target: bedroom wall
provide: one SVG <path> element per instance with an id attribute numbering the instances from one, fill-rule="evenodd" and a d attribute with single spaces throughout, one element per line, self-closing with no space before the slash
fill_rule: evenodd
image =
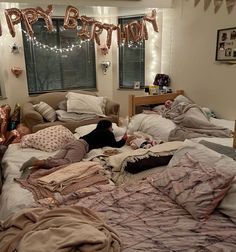
<path id="1" fill-rule="evenodd" d="M 0 64 L 0 80 L 4 98 L 0 100 L 0 105 L 8 103 L 13 108 L 16 102 L 22 104 L 30 98 L 28 94 L 24 55 L 21 32 L 20 28 L 16 28 L 16 35 L 14 39 L 10 34 L 5 20 L 4 9 L 13 7 L 20 8 L 36 7 L 39 4 L 34 1 L 29 1 L 30 3 L 26 4 L 22 3 L 18 4 L 12 3 L 0 3 L 0 18 L 2 26 L 3 34 L 0 38 L 0 47 L 1 51 Z M 118 75 L 118 50 L 115 36 L 114 36 L 111 49 L 106 57 L 102 55 L 98 47 L 96 49 L 96 55 L 97 87 L 99 95 L 106 96 L 121 104 L 121 116 L 125 117 L 128 112 L 128 95 L 132 93 L 139 95 L 144 95 L 144 90 L 119 90 Z M 169 17 L 168 13 L 169 9 L 158 10 L 158 22 L 160 31 L 164 30 L 164 34 L 153 32 L 152 26 L 148 23 L 149 31 L 149 38 L 146 42 L 147 51 L 145 57 L 147 65 L 145 72 L 145 84 L 151 84 L 156 73 L 162 71 L 166 72 L 170 70 L 170 43 L 168 38 L 171 34 Z M 104 22 L 116 24 L 118 15 L 131 15 L 143 13 L 150 15 L 152 8 L 148 8 L 150 1 L 145 5 L 143 0 L 136 3 L 133 1 L 110 1 L 117 2 L 117 6 L 123 6 L 118 8 L 116 7 L 85 6 L 73 5 L 79 8 L 81 15 L 93 16 L 98 20 Z M 64 16 L 65 11 L 67 4 L 60 3 L 60 5 L 55 5 L 53 16 Z M 100 63 L 104 60 L 109 60 L 112 62 L 111 66 L 108 70 L 106 75 L 103 74 Z M 17 79 L 11 72 L 11 67 L 21 67 L 23 72 Z M 11 47 L 15 43 L 21 47 L 19 54 L 11 54 Z M 160 7 L 172 7 L 172 0 L 167 1 L 159 1 Z M 42 3 L 39 7 L 46 8 L 46 5 Z M 168 22 L 161 24 L 164 18 Z M 104 4 L 109 1 L 99 1 Z M 106 37 L 105 33 L 101 36 Z M 99 2 L 94 2 L 94 4 Z"/>
<path id="2" fill-rule="evenodd" d="M 235 83 L 236 73 L 236 64 L 229 64 L 219 63 L 215 61 L 215 56 L 217 29 L 221 29 L 235 27 L 236 5 L 230 15 L 227 12 L 225 1 L 217 13 L 214 13 L 213 0 L 207 10 L 204 12 L 204 1 L 202 0 L 194 9 L 194 1 L 176 0 L 174 10 L 174 24 L 172 44 L 172 58 L 171 69 L 172 87 L 175 89 L 185 89 L 186 95 L 202 106 L 211 108 L 219 117 L 236 120 L 236 101 L 235 97 L 236 87 Z"/>

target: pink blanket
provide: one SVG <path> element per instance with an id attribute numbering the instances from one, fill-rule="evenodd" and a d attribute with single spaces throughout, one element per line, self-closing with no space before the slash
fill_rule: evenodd
<path id="1" fill-rule="evenodd" d="M 121 238 L 123 246 L 123 251 L 131 252 L 144 251 L 159 251 L 163 252 L 176 251 L 210 251 L 214 252 L 221 251 L 236 251 L 236 225 L 223 215 L 216 211 L 211 216 L 206 222 L 199 222 L 193 219 L 191 215 L 169 198 L 153 187 L 146 180 L 136 184 L 120 187 L 108 192 L 90 196 L 79 201 L 79 204 L 87 207 L 100 213 L 107 223 L 117 230 Z"/>

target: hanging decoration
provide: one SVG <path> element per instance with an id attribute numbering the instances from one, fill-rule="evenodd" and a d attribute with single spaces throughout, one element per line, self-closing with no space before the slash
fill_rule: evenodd
<path id="1" fill-rule="evenodd" d="M 211 0 L 205 0 L 204 3 L 204 10 L 207 10 L 211 3 Z"/>
<path id="2" fill-rule="evenodd" d="M 105 45 L 100 46 L 100 50 L 102 55 L 107 55 L 109 51 L 109 50 L 107 46 L 108 45 L 103 44 Z"/>
<path id="3" fill-rule="evenodd" d="M 49 32 L 50 30 L 50 33 L 53 29 L 52 17 L 53 9 L 52 5 L 48 5 L 48 8 L 44 11 L 41 7 L 37 7 L 36 10 L 39 16 L 43 17 L 44 21 L 45 19 L 46 26 Z"/>
<path id="4" fill-rule="evenodd" d="M 76 7 L 72 6 L 67 6 L 65 12 L 63 28 L 68 29 L 75 29 L 78 30 L 77 36 L 83 40 L 94 40 L 99 45 L 101 44 L 100 37 L 101 34 L 105 29 L 106 33 L 106 40 L 105 44 L 109 50 L 111 46 L 112 36 L 113 32 L 117 32 L 117 42 L 118 46 L 124 44 L 128 45 L 129 44 L 140 42 L 142 40 L 148 40 L 147 22 L 151 24 L 155 32 L 158 32 L 157 13 L 155 9 L 152 10 L 151 16 L 146 15 L 139 21 L 132 21 L 123 27 L 119 25 L 110 24 L 106 23 L 102 23 L 98 21 L 91 17 L 83 16 L 79 16 L 79 11 Z M 18 23 L 23 22 L 25 26 L 27 34 L 31 37 L 35 36 L 31 25 L 37 22 L 38 18 L 41 17 L 44 19 L 47 28 L 50 33 L 53 29 L 52 16 L 53 9 L 52 5 L 48 5 L 47 9 L 43 11 L 42 7 L 21 9 L 15 8 L 5 9 L 5 15 L 9 31 L 13 38 L 16 35 L 14 26 Z M 82 27 L 79 31 L 78 28 L 78 20 L 80 20 L 82 24 Z M 1 23 L 0 25 L 0 37 L 1 35 Z"/>
<path id="5" fill-rule="evenodd" d="M 100 36 L 103 30 L 103 28 L 102 23 L 97 21 L 96 23 L 95 21 L 93 28 L 91 38 L 92 40 L 96 39 L 95 40 L 98 45 L 100 45 Z"/>
<path id="6" fill-rule="evenodd" d="M 151 23 L 153 26 L 154 31 L 158 32 L 158 28 L 156 19 L 157 15 L 155 8 L 154 10 L 153 8 L 152 13 L 151 17 L 150 17 L 146 15 L 145 15 L 143 19 Z"/>
<path id="7" fill-rule="evenodd" d="M 195 8 L 196 7 L 200 1 L 201 0 L 195 0 L 194 3 Z"/>
<path id="8" fill-rule="evenodd" d="M 20 52 L 20 48 L 22 47 L 18 46 L 15 42 L 11 47 L 10 45 L 11 51 L 11 53 L 15 54 L 19 54 Z"/>
<path id="9" fill-rule="evenodd" d="M 107 31 L 107 37 L 106 44 L 108 48 L 109 49 L 110 49 L 112 37 L 112 33 L 115 29 L 116 31 L 116 26 L 112 24 L 110 24 L 104 23 L 102 27 Z"/>
<path id="10" fill-rule="evenodd" d="M 223 0 L 214 0 L 214 12 L 217 13 L 217 12 L 220 8 L 223 2 Z"/>
<path id="11" fill-rule="evenodd" d="M 226 5 L 229 15 L 231 13 L 236 2 L 236 0 L 226 0 Z"/>
<path id="12" fill-rule="evenodd" d="M 28 34 L 31 36 L 33 36 L 34 32 L 32 28 L 32 24 L 34 24 L 38 19 L 38 15 L 36 9 L 32 8 L 28 8 L 21 10 L 22 18 Z"/>
<path id="13" fill-rule="evenodd" d="M 22 31 L 26 36 L 27 41 L 29 42 L 29 41 L 35 46 L 40 49 L 41 49 L 56 53 L 71 52 L 76 48 L 82 48 L 83 44 L 87 42 L 89 41 L 87 40 L 81 40 L 76 43 L 66 47 L 62 48 L 61 47 L 59 48 L 56 46 L 50 46 L 46 44 L 40 43 L 42 42 L 37 41 L 36 37 L 31 37 L 26 31 L 22 30 Z"/>
<path id="14" fill-rule="evenodd" d="M 226 3 L 226 7 L 229 14 L 231 13 L 236 3 L 236 0 L 225 0 Z M 224 0 L 213 0 L 214 8 L 215 13 L 219 10 L 222 5 L 224 1 Z M 204 0 L 204 10 L 207 10 L 211 3 L 211 0 Z M 198 4 L 199 4 L 200 0 L 195 0 L 194 3 L 195 8 Z"/>
<path id="15" fill-rule="evenodd" d="M 19 67 L 13 67 L 12 66 L 11 71 L 15 76 L 17 78 L 20 76 L 23 71 L 24 70 Z"/>
<path id="16" fill-rule="evenodd" d="M 14 25 L 15 25 L 21 22 L 22 19 L 21 12 L 19 9 L 15 8 L 10 8 L 12 9 L 6 9 L 5 11 L 6 21 L 10 32 L 13 38 L 14 36 L 15 38 L 15 32 Z"/>

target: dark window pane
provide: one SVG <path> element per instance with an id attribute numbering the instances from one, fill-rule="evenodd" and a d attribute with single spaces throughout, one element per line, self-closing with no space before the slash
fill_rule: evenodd
<path id="1" fill-rule="evenodd" d="M 130 41 L 128 45 L 121 45 L 119 48 L 119 84 L 120 88 L 133 88 L 134 84 L 134 82 L 140 82 L 140 86 L 144 88 L 145 82 L 144 68 L 145 64 L 145 41 L 141 41 L 136 43 L 135 42 L 131 43 Z M 142 19 L 142 15 L 137 17 L 122 17 L 118 19 L 119 24 L 122 26 L 126 25 L 126 24 L 135 20 L 139 21 Z"/>
<path id="2" fill-rule="evenodd" d="M 54 26 L 54 30 L 51 32 L 48 31 L 43 20 L 39 20 L 33 25 L 34 35 L 35 39 L 30 39 L 25 31 L 23 34 L 26 65 L 29 93 L 57 90 L 84 89 L 96 88 L 95 56 L 94 41 L 81 41 L 77 34 L 76 30 L 65 30 L 63 27 L 63 20 L 55 19 L 53 21 Z"/>

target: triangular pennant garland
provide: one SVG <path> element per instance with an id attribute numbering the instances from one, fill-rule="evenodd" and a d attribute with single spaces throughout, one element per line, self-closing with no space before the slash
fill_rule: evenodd
<path id="1" fill-rule="evenodd" d="M 207 10 L 210 5 L 211 1 L 212 0 L 204 0 L 204 10 Z"/>
<path id="2" fill-rule="evenodd" d="M 217 13 L 217 12 L 220 8 L 223 2 L 223 0 L 214 0 L 214 12 Z"/>
<path id="3" fill-rule="evenodd" d="M 229 14 L 231 13 L 233 9 L 235 4 L 236 4 L 236 0 L 225 0 L 226 2 L 226 4 L 227 10 Z M 214 9 L 215 13 L 219 10 L 222 5 L 222 4 L 224 0 L 216 0 L 212 1 L 214 2 Z M 211 0 L 204 0 L 204 10 L 206 11 L 210 5 L 211 4 Z M 194 5 L 195 7 L 199 4 L 200 0 L 194 0 Z"/>
<path id="4" fill-rule="evenodd" d="M 195 8 L 196 7 L 200 1 L 201 0 L 195 0 L 194 3 Z"/>
<path id="5" fill-rule="evenodd" d="M 236 2 L 236 0 L 226 0 L 226 5 L 229 15 L 233 9 L 234 6 Z"/>

